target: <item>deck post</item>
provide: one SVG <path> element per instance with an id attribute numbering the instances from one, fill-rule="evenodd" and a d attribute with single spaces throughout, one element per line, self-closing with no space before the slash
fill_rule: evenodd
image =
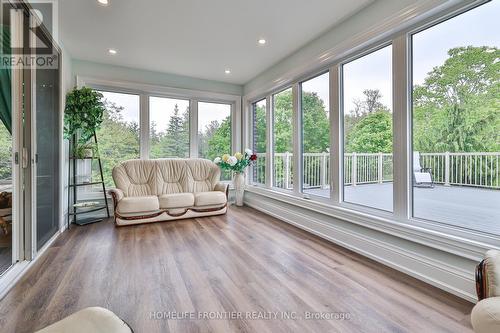
<path id="1" fill-rule="evenodd" d="M 379 152 L 378 155 L 378 183 L 380 183 L 380 185 L 383 181 L 383 156 L 382 152 Z"/>
<path id="2" fill-rule="evenodd" d="M 352 155 L 352 163 L 351 168 L 352 174 L 351 181 L 353 186 L 356 186 L 357 178 L 357 159 L 356 152 L 353 152 Z"/>
<path id="3" fill-rule="evenodd" d="M 450 172 L 450 154 L 447 150 L 447 152 L 445 152 L 445 175 L 444 184 L 445 186 L 449 186 L 450 184 L 450 178 L 449 180 Z"/>
<path id="4" fill-rule="evenodd" d="M 322 153 L 321 166 L 321 188 L 324 189 L 326 188 L 326 184 L 327 172 L 326 168 L 327 162 L 326 164 L 328 153 Z"/>
<path id="5" fill-rule="evenodd" d="M 284 161 L 284 169 L 285 173 L 284 182 L 284 187 L 285 189 L 289 189 L 290 172 L 289 173 L 290 158 L 290 154 L 287 150 L 287 152 L 285 152 Z"/>

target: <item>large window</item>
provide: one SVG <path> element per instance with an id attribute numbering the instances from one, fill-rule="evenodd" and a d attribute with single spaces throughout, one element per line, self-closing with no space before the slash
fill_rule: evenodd
<path id="1" fill-rule="evenodd" d="M 214 160 L 216 156 L 221 156 L 225 154 L 232 154 L 231 137 L 232 130 L 231 125 L 231 105 L 227 104 L 210 103 L 204 102 L 198 102 L 198 143 L 199 157 Z M 221 180 L 231 180 L 231 173 L 228 171 L 223 171 L 221 175 Z"/>
<path id="2" fill-rule="evenodd" d="M 393 145 L 392 122 L 392 47 L 388 46 L 343 65 L 343 105 L 344 167 L 343 171 L 344 177 L 344 201 L 389 211 L 393 211 L 392 157 Z"/>
<path id="3" fill-rule="evenodd" d="M 198 102 L 198 141 L 199 157 L 212 160 L 216 157 L 225 154 L 232 154 L 231 143 L 231 105 L 225 104 L 210 103 L 204 102 Z"/>
<path id="4" fill-rule="evenodd" d="M 266 170 L 266 147 L 267 143 L 266 136 L 266 99 L 262 100 L 252 104 L 252 121 L 253 125 L 252 140 L 252 149 L 255 154 L 257 154 L 258 158 L 252 169 L 252 183 L 265 184 L 266 176 L 265 178 Z"/>
<path id="5" fill-rule="evenodd" d="M 493 1 L 420 32 L 412 36 L 413 104 L 412 126 L 413 216 L 500 235 L 500 116 L 499 111 L 500 92 L 499 60 L 500 30 L 500 1 Z"/>
<path id="6" fill-rule="evenodd" d="M 301 83 L 301 105 L 302 127 L 302 165 L 303 171 L 302 188 L 303 192 L 324 197 L 330 197 L 330 180 L 329 182 L 330 150 L 329 95 L 329 72 Z"/>
<path id="7" fill-rule="evenodd" d="M 106 186 L 110 187 L 114 187 L 114 183 L 112 177 L 112 169 L 122 161 L 130 159 L 138 159 L 140 156 L 140 129 L 139 124 L 140 96 L 138 95 L 102 91 L 106 108 L 104 115 L 104 120 L 100 128 L 97 133 L 99 147 L 99 151 L 103 166 L 104 178 Z"/>
<path id="8" fill-rule="evenodd" d="M 150 127 L 150 158 L 164 158 L 175 157 L 182 158 L 189 157 L 189 100 L 184 100 L 156 97 L 149 97 Z"/>
<path id="9" fill-rule="evenodd" d="M 290 88 L 274 95 L 272 99 L 273 105 L 273 158 L 274 162 L 273 173 L 273 186 L 279 188 L 289 190 L 293 190 L 293 106 L 292 89 Z"/>

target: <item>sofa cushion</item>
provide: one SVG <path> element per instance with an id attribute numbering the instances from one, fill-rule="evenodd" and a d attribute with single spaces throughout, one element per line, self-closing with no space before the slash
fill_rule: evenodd
<path id="1" fill-rule="evenodd" d="M 126 197 L 119 201 L 117 209 L 118 213 L 127 213 L 148 212 L 155 211 L 159 210 L 159 201 L 157 196 L 141 196 L 139 197 Z"/>
<path id="2" fill-rule="evenodd" d="M 222 205 L 226 204 L 227 200 L 226 195 L 223 193 L 219 191 L 210 191 L 208 192 L 204 192 L 194 193 L 194 201 L 195 206 L 203 206 L 218 205 Z"/>
<path id="3" fill-rule="evenodd" d="M 189 179 L 185 192 L 190 192 L 192 193 L 213 191 L 216 185 L 220 179 L 220 168 L 216 164 L 209 160 L 203 159 L 186 159 L 185 162 L 187 167 Z"/>
<path id="4" fill-rule="evenodd" d="M 188 171 L 186 165 L 185 159 L 159 159 L 155 160 L 157 167 L 157 185 L 158 195 L 188 192 L 187 190 L 189 187 L 188 183 L 191 181 L 191 177 L 188 177 Z"/>
<path id="5" fill-rule="evenodd" d="M 125 197 L 157 195 L 157 166 L 155 160 L 128 160 L 120 164 L 113 169 L 112 175 L 117 188 L 121 189 L 124 193 Z"/>
<path id="6" fill-rule="evenodd" d="M 170 209 L 175 208 L 192 207 L 194 204 L 194 195 L 191 193 L 176 193 L 174 194 L 164 194 L 159 196 L 159 204 L 161 209 Z"/>

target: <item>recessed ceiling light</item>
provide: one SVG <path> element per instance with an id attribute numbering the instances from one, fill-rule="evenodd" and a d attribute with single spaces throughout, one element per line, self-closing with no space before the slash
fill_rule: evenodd
<path id="1" fill-rule="evenodd" d="M 101 5 L 105 6 L 109 5 L 109 0 L 97 0 L 97 2 Z"/>
<path id="2" fill-rule="evenodd" d="M 258 40 L 258 43 L 261 45 L 265 45 L 267 41 L 265 41 L 267 40 L 262 38 Z"/>
<path id="3" fill-rule="evenodd" d="M 112 55 L 116 55 L 118 53 L 117 50 L 113 49 L 109 49 L 108 52 L 108 53 Z"/>
<path id="4" fill-rule="evenodd" d="M 225 72 L 225 74 L 230 74 L 231 72 L 231 70 L 230 69 L 226 69 Z"/>

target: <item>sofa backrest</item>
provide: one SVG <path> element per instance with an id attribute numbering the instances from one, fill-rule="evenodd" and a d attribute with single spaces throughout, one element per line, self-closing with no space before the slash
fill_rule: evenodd
<path id="1" fill-rule="evenodd" d="M 211 161 L 204 159 L 158 159 L 154 160 L 129 160 L 121 163 L 113 169 L 113 177 L 116 187 L 122 190 L 125 196 L 136 196 L 168 194 L 186 192 L 199 192 L 212 191 L 220 178 L 220 170 L 218 166 Z"/>

